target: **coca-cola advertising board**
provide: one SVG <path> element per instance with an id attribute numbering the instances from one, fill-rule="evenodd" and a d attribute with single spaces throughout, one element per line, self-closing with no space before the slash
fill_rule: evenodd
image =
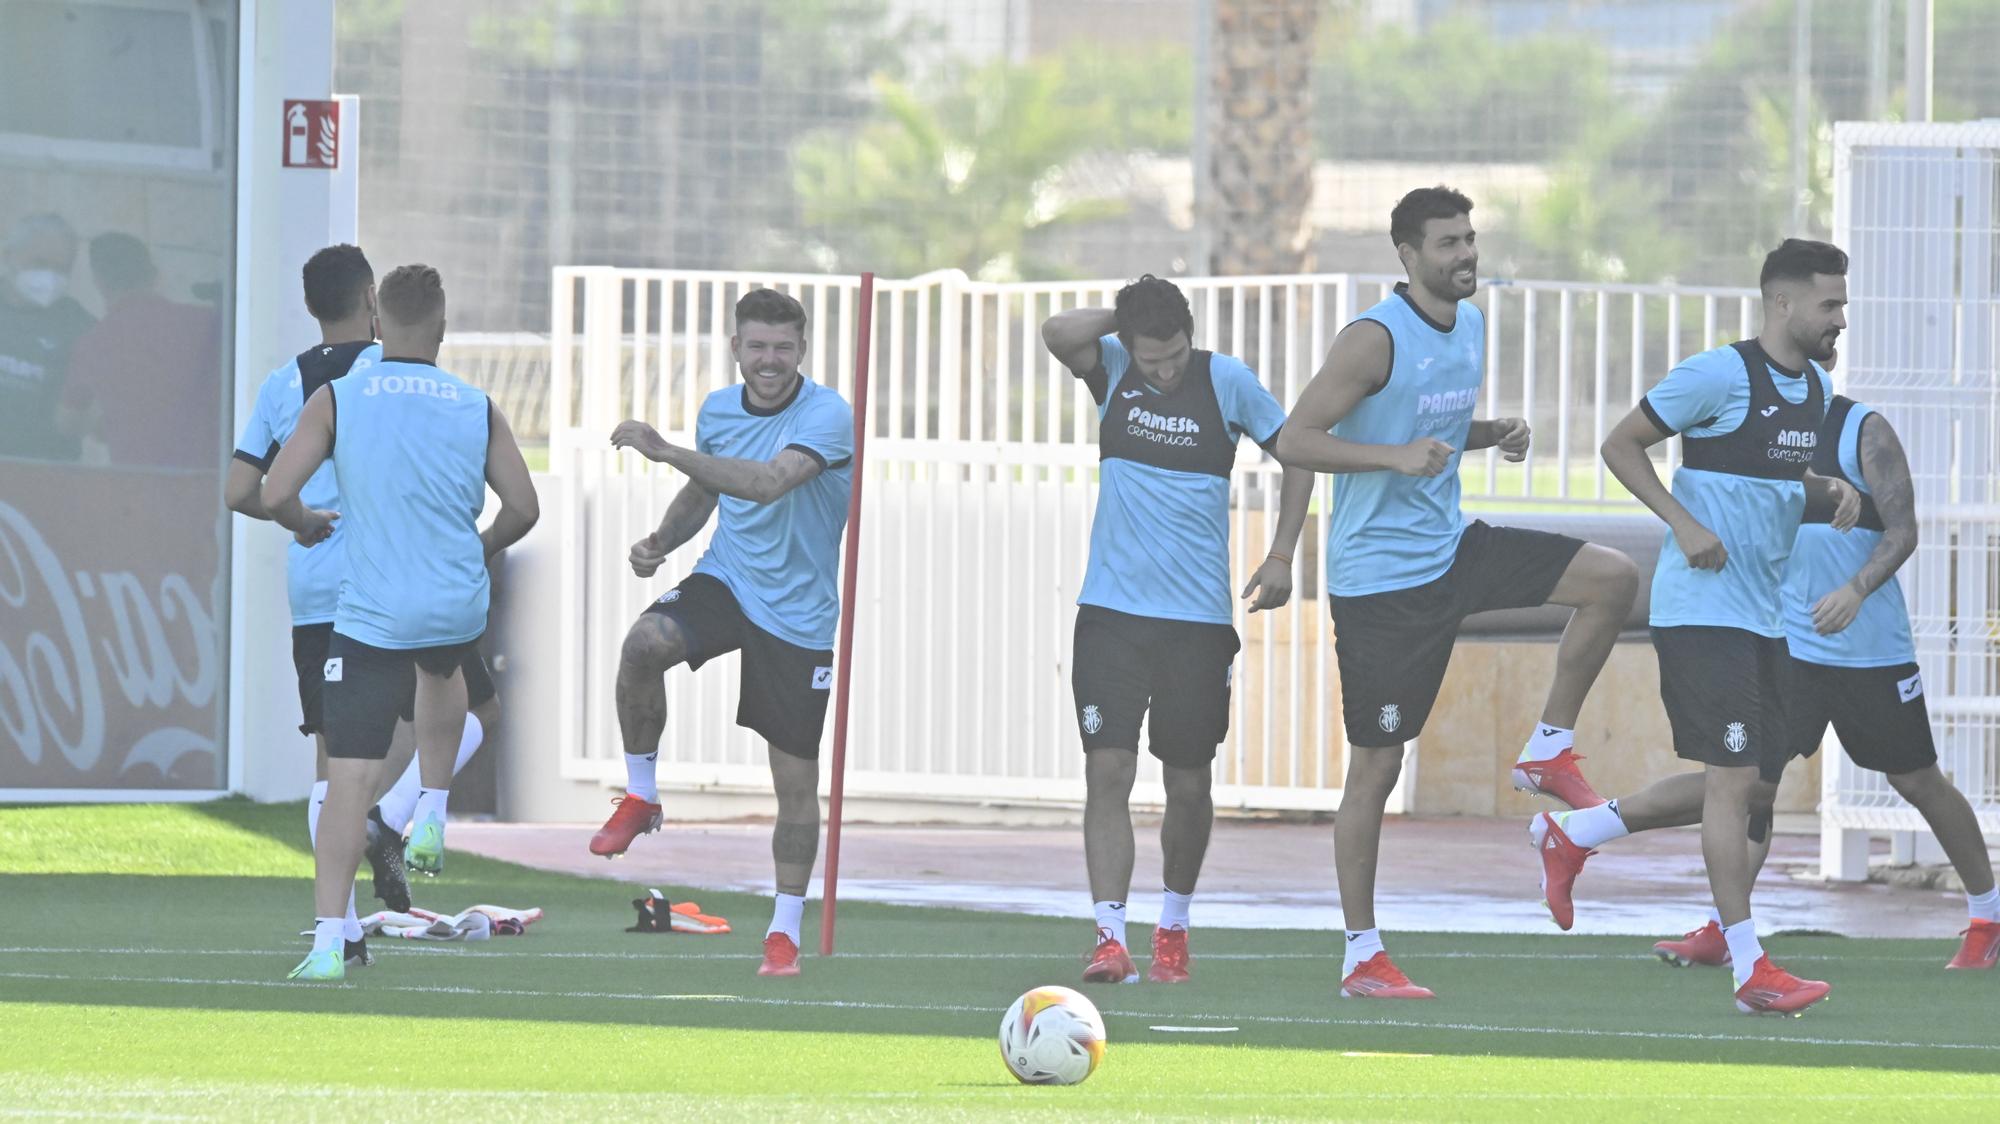
<path id="1" fill-rule="evenodd" d="M 220 496 L 217 472 L 50 465 L 0 459 L 0 790 L 211 791 L 227 787 L 222 731 L 226 663 Z"/>

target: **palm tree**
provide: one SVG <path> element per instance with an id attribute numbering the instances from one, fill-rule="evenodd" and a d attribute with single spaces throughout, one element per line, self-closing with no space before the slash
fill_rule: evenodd
<path id="1" fill-rule="evenodd" d="M 830 130 L 808 139 L 796 152 L 794 179 L 805 223 L 827 268 L 872 268 L 888 276 L 910 276 L 927 270 L 956 267 L 971 275 L 1005 280 L 1046 271 L 1037 263 L 1024 260 L 1029 236 L 1039 230 L 1103 217 L 1118 208 L 1114 201 L 1058 201 L 1045 188 L 1065 163 L 1099 144 L 1107 127 L 1106 105 L 1066 98 L 1060 65 L 1044 61 L 1024 64 L 993 63 L 963 72 L 938 97 L 927 100 L 902 83 L 878 79 L 877 117 L 858 131 Z"/>
<path id="2" fill-rule="evenodd" d="M 1323 0 L 1214 0 L 1212 81 L 1206 94 L 1211 132 L 1209 176 L 1212 190 L 1201 220 L 1212 232 L 1209 268 L 1215 275 L 1282 274 L 1308 271 L 1310 254 L 1306 214 L 1311 197 L 1313 153 L 1311 75 Z"/>

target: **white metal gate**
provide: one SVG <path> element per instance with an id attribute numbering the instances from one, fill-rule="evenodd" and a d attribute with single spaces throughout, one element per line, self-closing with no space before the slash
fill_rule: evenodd
<path id="1" fill-rule="evenodd" d="M 1851 254 L 1849 326 L 1838 375 L 1844 393 L 1880 409 L 1895 424 L 1911 462 L 1921 546 L 1901 571 L 1942 768 L 1971 801 L 1987 834 L 2000 833 L 2000 552 L 2000 378 L 2000 124 L 1841 124 L 1835 129 L 1835 241 Z M 1823 771 L 1822 867 L 1830 878 L 1865 877 L 1867 830 L 1922 831 L 1924 822 L 1882 779 L 1835 754 Z"/>
<path id="2" fill-rule="evenodd" d="M 1081 799 L 1081 758 L 1068 690 L 1069 636 L 1095 497 L 1094 409 L 1085 390 L 1041 348 L 1038 325 L 1051 312 L 1109 301 L 1120 283 L 994 284 L 950 272 L 876 284 L 875 333 L 848 792 L 860 795 L 1019 801 Z M 737 380 L 728 349 L 730 308 L 745 289 L 768 284 L 800 298 L 811 319 L 808 370 L 850 398 L 857 277 L 572 268 L 557 270 L 550 356 L 552 468 L 564 493 L 561 759 L 566 776 L 615 782 L 623 777 L 612 692 L 619 645 L 633 617 L 691 566 L 707 536 L 682 548 L 650 583 L 631 578 L 624 561 L 630 544 L 653 529 L 681 478 L 607 445 L 609 430 L 623 417 L 642 417 L 686 443 L 702 397 Z M 1489 324 L 1486 414 L 1527 413 L 1537 430 L 1536 452 L 1525 467 L 1471 457 L 1464 469 L 1469 505 L 1639 511 L 1602 469 L 1595 452 L 1605 433 L 1679 357 L 1752 332 L 1750 291 L 1533 282 L 1490 285 L 1481 293 Z M 1231 731 L 1216 764 L 1218 803 L 1261 808 L 1335 808 L 1344 767 L 1338 688 L 1318 562 L 1328 509 L 1324 479 L 1296 561 L 1297 590 L 1290 606 L 1236 623 L 1245 643 L 1236 667 Z M 1338 328 L 1389 291 L 1391 277 L 1321 276 L 1180 280 L 1194 304 L 1198 345 L 1245 357 L 1287 405 L 1302 391 Z M 737 692 L 733 657 L 698 676 L 671 675 L 662 775 L 680 784 L 764 787 L 762 745 L 732 724 Z M 1239 583 L 1262 558 L 1275 515 L 1280 468 L 1246 442 L 1233 480 L 1232 563 Z M 1137 798 L 1160 800 L 1157 772 L 1147 759 Z"/>

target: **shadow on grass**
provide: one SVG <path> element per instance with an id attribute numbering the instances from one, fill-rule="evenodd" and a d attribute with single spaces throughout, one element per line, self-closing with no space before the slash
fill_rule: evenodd
<path id="1" fill-rule="evenodd" d="M 1033 985 L 1075 983 L 1080 964 L 1075 921 L 853 903 L 841 910 L 842 957 L 806 957 L 802 977 L 771 981 L 755 976 L 767 902 L 749 895 L 687 891 L 738 927 L 728 936 L 629 935 L 631 887 L 453 856 L 442 879 L 420 884 L 419 900 L 443 911 L 483 902 L 549 911 L 527 936 L 460 946 L 371 941 L 379 961 L 340 986 L 286 984 L 282 978 L 305 948 L 296 935 L 309 904 L 303 879 L 65 875 L 0 875 L 0 1000 L 221 1012 L 282 1011 L 837 1033 L 893 1033 L 988 1038 L 1011 999 Z M 1800 1020 L 1748 1020 L 1729 1007 L 1726 974 L 1669 971 L 1629 952 L 1623 939 L 1441 935 L 1398 937 L 1398 960 L 1445 997 L 1432 1003 L 1337 1001 L 1328 934 L 1217 931 L 1196 936 L 1195 984 L 1083 987 L 1105 1012 L 1115 1041 L 1150 1040 L 1147 1024 L 1222 1021 L 1243 1027 L 1230 1044 L 1299 1049 L 1991 1072 L 2000 1062 L 1987 989 L 1954 984 L 1904 942 L 1787 940 L 1795 954 L 1843 957 L 1815 963 L 1836 980 L 1835 1001 Z M 270 831 L 284 831 L 288 818 L 273 814 Z M 243 827 L 237 808 L 218 812 Z"/>

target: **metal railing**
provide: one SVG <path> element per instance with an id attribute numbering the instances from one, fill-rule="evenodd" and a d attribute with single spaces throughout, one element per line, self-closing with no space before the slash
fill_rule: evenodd
<path id="1" fill-rule="evenodd" d="M 849 792 L 983 800 L 1080 799 L 1082 760 L 1069 695 L 1070 619 L 1083 572 L 1096 485 L 1095 412 L 1087 391 L 1040 346 L 1041 319 L 1079 304 L 1108 303 L 1120 282 L 989 284 L 948 272 L 877 283 L 871 429 L 858 603 Z M 681 548 L 651 583 L 632 580 L 623 563 L 630 544 L 653 529 L 680 478 L 605 444 L 617 420 L 639 416 L 686 443 L 701 400 L 738 380 L 729 348 L 730 309 L 744 290 L 769 285 L 798 297 L 810 315 L 807 370 L 851 399 L 858 277 L 571 268 L 557 270 L 548 363 L 552 468 L 564 492 L 562 758 L 567 775 L 613 781 L 623 776 L 611 697 L 619 645 L 633 618 L 696 559 L 707 536 Z M 1466 459 L 1468 505 L 1548 505 L 1577 510 L 1641 510 L 1604 474 L 1595 452 L 1605 433 L 1679 357 L 1751 333 L 1752 292 L 1745 290 L 1505 281 L 1481 290 L 1489 326 L 1484 415 L 1526 414 L 1538 433 L 1527 463 L 1505 466 L 1494 452 Z M 1335 808 L 1346 759 L 1335 666 L 1318 561 L 1331 499 L 1322 479 L 1297 561 L 1298 592 L 1286 608 L 1235 622 L 1245 644 L 1235 667 L 1232 727 L 1216 763 L 1217 801 L 1251 808 Z M 1303 390 L 1339 327 L 1392 290 L 1390 277 L 1328 275 L 1180 280 L 1194 305 L 1197 345 L 1243 357 L 1287 405 Z M 735 674 L 726 670 L 669 677 L 669 726 L 661 748 L 680 782 L 757 786 L 767 783 L 761 744 L 734 726 Z M 1239 581 L 1262 558 L 1277 503 L 1278 466 L 1245 441 L 1232 486 L 1232 564 Z M 1146 761 L 1138 795 L 1160 799 L 1157 774 Z"/>

